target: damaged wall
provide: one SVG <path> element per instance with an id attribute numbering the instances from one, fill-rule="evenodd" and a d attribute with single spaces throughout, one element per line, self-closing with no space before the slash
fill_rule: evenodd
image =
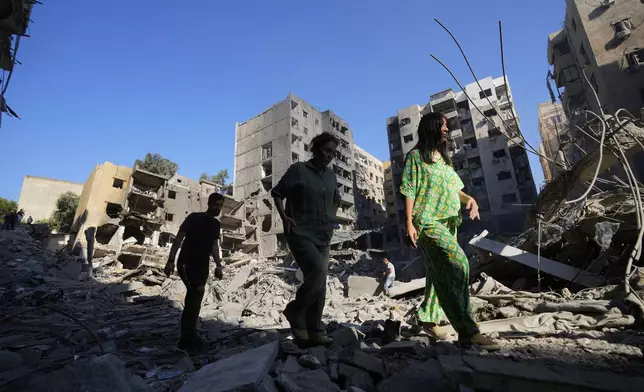
<path id="1" fill-rule="evenodd" d="M 82 193 L 83 187 L 83 183 L 78 183 L 46 178 L 30 176 L 25 176 L 23 180 L 21 191 L 18 202 L 18 208 L 25 210 L 25 219 L 30 216 L 36 221 L 45 219 L 49 219 L 56 208 L 56 202 L 61 195 L 67 192 L 71 192 L 78 195 Z"/>

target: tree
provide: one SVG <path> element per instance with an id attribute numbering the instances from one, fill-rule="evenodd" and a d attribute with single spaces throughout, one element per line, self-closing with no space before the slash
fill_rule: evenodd
<path id="1" fill-rule="evenodd" d="M 1 197 L 0 198 L 0 217 L 4 217 L 4 215 L 8 214 L 8 213 L 17 211 L 18 207 L 18 206 L 17 202 Z"/>
<path id="2" fill-rule="evenodd" d="M 56 203 L 56 208 L 49 221 L 51 228 L 54 229 L 60 233 L 66 233 L 70 232 L 74 222 L 74 218 L 79 202 L 80 197 L 72 192 L 66 192 L 59 197 Z"/>
<path id="3" fill-rule="evenodd" d="M 135 160 L 135 166 L 139 166 L 141 169 L 157 174 L 164 176 L 169 177 L 173 175 L 177 172 L 178 168 L 178 163 L 173 162 L 157 153 L 146 153 L 144 160 Z"/>
<path id="4" fill-rule="evenodd" d="M 200 179 L 200 180 L 204 180 L 219 184 L 225 187 L 226 183 L 226 182 L 229 178 L 228 170 L 226 169 L 222 169 L 224 170 L 220 170 L 217 174 L 213 175 L 209 175 L 205 172 L 201 174 Z"/>

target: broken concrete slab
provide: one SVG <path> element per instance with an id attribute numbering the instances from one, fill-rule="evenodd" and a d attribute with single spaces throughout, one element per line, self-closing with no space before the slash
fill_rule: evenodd
<path id="1" fill-rule="evenodd" d="M 145 286 L 146 285 L 140 282 L 132 282 L 130 283 L 113 285 L 107 288 L 106 291 L 107 292 L 113 295 L 115 295 L 128 292 L 130 291 L 134 291 L 141 288 Z"/>
<path id="2" fill-rule="evenodd" d="M 284 392 L 305 392 L 287 373 L 282 373 L 277 376 L 276 380 L 277 384 L 281 387 Z"/>
<path id="3" fill-rule="evenodd" d="M 600 286 L 605 283 L 605 278 L 601 276 L 587 272 L 547 258 L 538 256 L 514 247 L 495 241 L 485 238 L 488 233 L 485 229 L 480 235 L 476 236 L 470 240 L 469 244 L 475 247 L 501 256 L 535 269 L 539 269 L 544 272 L 557 277 L 580 284 L 586 287 L 595 287 Z"/>
<path id="4" fill-rule="evenodd" d="M 21 366 L 23 362 L 23 358 L 17 353 L 10 351 L 2 350 L 0 353 L 0 372 L 12 369 Z"/>
<path id="5" fill-rule="evenodd" d="M 622 375 L 610 372 L 580 370 L 575 367 L 558 364 L 546 365 L 542 363 L 518 362 L 471 356 L 440 356 L 439 360 L 445 372 L 449 377 L 462 384 L 472 388 L 493 391 L 520 390 L 594 391 L 628 391 L 639 390 L 644 382 L 644 378 Z"/>
<path id="6" fill-rule="evenodd" d="M 328 360 L 326 354 L 326 348 L 322 346 L 315 346 L 307 349 L 307 352 L 318 360 L 318 361 L 322 366 L 326 366 L 328 364 Z"/>
<path id="7" fill-rule="evenodd" d="M 353 327 L 349 328 L 342 327 L 334 332 L 329 336 L 334 339 L 334 343 L 341 347 L 358 347 L 360 340 L 360 338 L 366 336 L 360 332 Z"/>
<path id="8" fill-rule="evenodd" d="M 444 377 L 441 365 L 436 359 L 431 359 L 425 362 L 414 364 L 408 367 L 403 371 L 388 378 L 378 385 L 378 392 L 404 392 L 408 391 L 439 392 L 458 391 L 458 385 L 454 382 Z"/>
<path id="9" fill-rule="evenodd" d="M 305 369 L 299 364 L 297 357 L 290 355 L 284 361 L 279 364 L 276 370 L 277 373 L 283 372 L 288 373 L 297 373 Z"/>
<path id="10" fill-rule="evenodd" d="M 348 281 L 348 297 L 352 298 L 357 297 L 364 295 L 371 296 L 378 295 L 382 290 L 382 286 L 379 280 L 375 278 L 368 277 L 362 276 L 349 276 Z"/>
<path id="11" fill-rule="evenodd" d="M 344 389 L 349 389 L 349 387 L 356 387 L 361 389 L 367 392 L 371 392 L 375 389 L 373 380 L 369 374 L 365 371 L 355 367 L 349 365 L 343 364 L 339 364 L 338 367 L 339 377 L 341 381 L 342 385 Z"/>
<path id="12" fill-rule="evenodd" d="M 343 363 L 365 370 L 373 376 L 379 379 L 385 376 L 384 362 L 379 358 L 374 357 L 358 349 L 346 349 L 341 354 L 339 360 Z"/>
<path id="13" fill-rule="evenodd" d="M 327 374 L 323 370 L 317 369 L 319 370 L 311 370 L 299 373 L 288 374 L 288 377 L 293 380 L 296 385 L 303 391 L 330 392 L 340 392 L 340 387 L 331 381 Z"/>
<path id="14" fill-rule="evenodd" d="M 233 293 L 239 289 L 247 280 L 251 272 L 251 268 L 247 266 L 240 269 L 234 277 L 230 282 L 226 288 L 226 293 Z"/>
<path id="15" fill-rule="evenodd" d="M 420 279 L 416 279 L 406 283 L 396 283 L 389 291 L 389 296 L 393 298 L 397 297 L 418 291 L 425 288 L 426 282 L 425 277 Z"/>
<path id="16" fill-rule="evenodd" d="M 303 355 L 298 359 L 298 363 L 305 368 L 315 370 L 320 368 L 321 364 L 319 360 L 314 356 L 309 354 L 305 354 L 307 355 Z"/>
<path id="17" fill-rule="evenodd" d="M 234 321 L 241 317 L 242 313 L 244 309 L 244 306 L 235 302 L 228 302 L 223 305 L 221 309 L 222 311 L 220 317 L 225 321 Z"/>
<path id="18" fill-rule="evenodd" d="M 276 341 L 227 358 L 205 366 L 191 376 L 179 390 L 179 392 L 222 392 L 242 390 L 249 391 L 261 391 L 260 387 L 264 378 L 277 357 L 279 350 L 279 342 Z"/>
<path id="19" fill-rule="evenodd" d="M 422 351 L 420 344 L 414 341 L 397 341 L 388 344 L 382 347 L 381 348 L 381 352 L 386 353 L 401 353 L 415 355 L 419 355 Z"/>
<path id="20" fill-rule="evenodd" d="M 126 370 L 124 362 L 112 354 L 106 354 L 99 357 L 92 357 L 70 363 L 62 369 L 48 374 L 34 377 L 31 381 L 27 390 L 35 392 L 74 392 L 78 391 L 109 392 L 119 391 L 128 392 L 146 392 L 152 390 L 142 378 L 131 374 Z"/>

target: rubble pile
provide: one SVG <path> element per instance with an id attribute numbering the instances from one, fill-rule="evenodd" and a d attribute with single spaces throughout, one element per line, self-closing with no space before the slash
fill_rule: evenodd
<path id="1" fill-rule="evenodd" d="M 474 348 L 463 350 L 452 341 L 437 342 L 428 335 L 414 330 L 405 320 L 418 302 L 420 289 L 397 298 L 362 293 L 363 288 L 352 285 L 377 282 L 382 263 L 377 252 L 335 249 L 328 280 L 327 301 L 324 317 L 335 343 L 329 347 L 300 348 L 290 340 L 288 326 L 280 310 L 294 297 L 299 275 L 287 253 L 266 260 L 251 254 L 236 253 L 224 259 L 224 280 L 210 280 L 202 309 L 200 331 L 210 343 L 206 351 L 190 355 L 176 348 L 179 320 L 185 288 L 177 276 L 166 278 L 162 271 L 164 251 L 143 260 L 135 269 L 127 269 L 114 253 L 95 259 L 92 279 L 86 276 L 80 258 L 48 252 L 22 228 L 14 232 L 0 231 L 0 306 L 3 315 L 0 330 L 0 391 L 46 391 L 53 384 L 60 391 L 90 390 L 103 391 L 200 391 L 265 390 L 302 391 L 308 389 L 327 391 L 409 391 L 433 389 L 447 392 L 497 381 L 497 386 L 485 384 L 491 390 L 499 390 L 510 379 L 523 387 L 550 384 L 564 389 L 608 390 L 618 384 L 621 390 L 634 390 L 641 381 L 643 337 L 627 329 L 636 321 L 625 306 L 612 298 L 611 287 L 578 292 L 538 293 L 515 291 L 483 273 L 472 281 L 472 304 L 482 330 L 498 338 L 503 350 L 491 354 Z M 576 374 L 574 379 L 557 375 Z"/>
<path id="2" fill-rule="evenodd" d="M 546 275 L 542 286 L 556 288 L 578 288 L 581 284 L 579 277 L 586 276 L 597 278 L 603 284 L 617 284 L 624 279 L 624 273 L 628 255 L 637 236 L 637 227 L 635 215 L 636 207 L 630 191 L 620 188 L 595 194 L 578 203 L 562 206 L 552 218 L 541 222 L 540 249 L 541 257 L 561 263 L 583 271 L 569 280 Z M 486 272 L 512 288 L 537 291 L 537 270 L 518 263 L 512 263 L 497 255 L 479 253 L 473 260 L 472 273 Z M 510 245 L 535 255 L 539 252 L 539 228 L 535 225 L 509 243 Z"/>

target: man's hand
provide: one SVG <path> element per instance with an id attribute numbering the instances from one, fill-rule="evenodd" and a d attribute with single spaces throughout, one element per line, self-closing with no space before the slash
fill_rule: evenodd
<path id="1" fill-rule="evenodd" d="M 170 277 L 174 271 L 175 267 L 174 262 L 173 262 L 169 260 L 166 264 L 164 269 L 164 273 L 165 273 L 167 277 Z"/>
<path id="2" fill-rule="evenodd" d="M 469 215 L 470 219 L 475 220 L 480 219 L 478 203 L 473 199 L 475 198 L 470 197 L 467 202 L 466 205 L 466 209 L 469 210 Z"/>
<path id="3" fill-rule="evenodd" d="M 287 216 L 284 220 L 283 218 L 283 224 L 284 234 L 288 234 L 292 228 L 293 227 L 297 226 L 296 225 L 293 219 Z"/>
<path id="4" fill-rule="evenodd" d="M 221 280 L 223 279 L 223 274 L 222 267 L 220 264 L 216 266 L 215 271 L 215 275 L 216 279 Z"/>

